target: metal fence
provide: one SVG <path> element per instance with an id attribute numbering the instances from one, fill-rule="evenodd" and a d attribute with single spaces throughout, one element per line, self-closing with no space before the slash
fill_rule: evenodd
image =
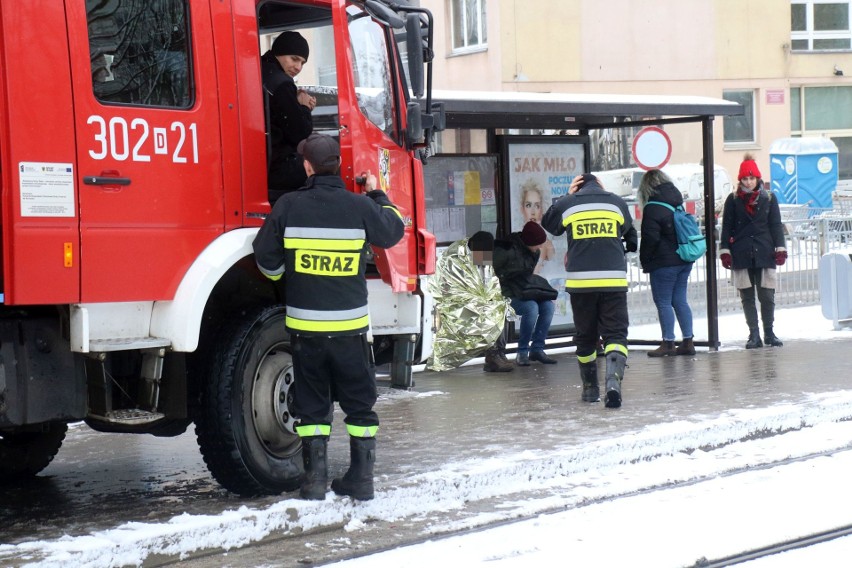
<path id="1" fill-rule="evenodd" d="M 778 286 L 776 290 L 775 300 L 778 307 L 802 306 L 819 304 L 819 261 L 824 254 L 842 249 L 852 249 L 852 211 L 834 209 L 826 210 L 793 205 L 782 207 L 782 218 L 784 222 L 788 258 L 786 263 L 778 269 Z M 694 317 L 707 317 L 707 262 L 716 262 L 718 310 L 720 314 L 741 311 L 741 305 L 737 291 L 730 282 L 731 271 L 723 268 L 717 258 L 713 259 L 705 257 L 696 261 L 690 276 L 688 298 Z M 631 325 L 653 323 L 658 321 L 656 309 L 652 300 L 648 274 L 642 272 L 636 253 L 629 253 L 628 258 L 628 276 L 630 287 L 628 302 Z"/>

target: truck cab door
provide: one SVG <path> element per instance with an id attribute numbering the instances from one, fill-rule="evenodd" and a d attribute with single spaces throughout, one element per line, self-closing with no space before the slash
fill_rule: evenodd
<path id="1" fill-rule="evenodd" d="M 405 147 L 402 83 L 396 57 L 392 31 L 372 19 L 360 5 L 346 0 L 333 0 L 333 10 L 339 104 L 339 138 L 343 162 L 341 172 L 349 187 L 356 187 L 355 178 L 369 171 L 377 177 L 380 186 L 398 208 L 406 223 L 404 239 L 390 250 L 374 250 L 376 264 L 383 279 L 397 292 L 415 290 L 417 282 L 416 240 L 412 223 L 415 202 L 412 157 Z"/>
<path id="2" fill-rule="evenodd" d="M 66 0 L 77 146 L 81 263 L 81 302 L 131 301 L 171 299 L 189 265 L 224 228 L 221 145 L 210 6 L 206 1 L 185 0 L 99 1 Z"/>

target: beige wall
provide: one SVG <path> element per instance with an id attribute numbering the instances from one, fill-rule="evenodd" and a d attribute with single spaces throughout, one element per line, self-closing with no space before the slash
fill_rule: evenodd
<path id="1" fill-rule="evenodd" d="M 450 54 L 448 0 L 420 0 L 420 5 L 433 11 L 436 18 L 437 57 L 434 72 L 434 87 L 442 89 L 559 92 L 697 95 L 721 98 L 725 89 L 756 89 L 757 139 L 755 144 L 724 147 L 721 117 L 714 122 L 714 156 L 734 176 L 745 151 L 755 154 L 762 168 L 768 171 L 769 147 L 773 140 L 790 135 L 790 86 L 852 85 L 852 53 L 795 54 L 790 51 L 790 9 L 788 0 L 487 0 L 488 49 L 472 54 Z M 674 143 L 672 162 L 695 162 L 701 150 L 700 128 L 668 128 Z M 766 104 L 766 90 L 784 90 L 784 104 Z M 847 73 L 842 77 L 833 76 L 835 64 Z"/>

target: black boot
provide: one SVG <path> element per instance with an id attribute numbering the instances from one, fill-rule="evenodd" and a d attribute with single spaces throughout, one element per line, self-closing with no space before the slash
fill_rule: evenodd
<path id="1" fill-rule="evenodd" d="M 375 460 L 376 438 L 364 438 L 350 437 L 350 467 L 343 477 L 334 479 L 330 485 L 335 494 L 349 496 L 358 500 L 370 500 L 374 497 L 373 474 L 373 467 Z"/>
<path id="2" fill-rule="evenodd" d="M 311 436 L 302 438 L 302 455 L 304 467 L 304 474 L 299 492 L 301 499 L 318 500 L 324 500 L 327 489 L 328 478 L 327 469 L 327 436 Z"/>
<path id="3" fill-rule="evenodd" d="M 764 346 L 760 336 L 759 332 L 757 328 L 751 328 L 750 331 L 749 337 L 745 346 L 747 350 L 748 349 L 760 348 Z"/>
<path id="4" fill-rule="evenodd" d="M 783 342 L 775 335 L 771 327 L 764 330 L 764 341 L 767 346 L 775 347 L 779 347 L 783 346 Z"/>
<path id="5" fill-rule="evenodd" d="M 580 371 L 583 385 L 582 396 L 582 401 L 587 402 L 596 402 L 600 400 L 600 388 L 597 370 L 597 361 L 595 360 L 588 363 L 579 362 Z"/>
<path id="6" fill-rule="evenodd" d="M 543 350 L 531 350 L 529 354 L 529 359 L 532 361 L 537 361 L 544 364 L 555 364 L 558 362 L 556 360 L 547 356 Z"/>
<path id="7" fill-rule="evenodd" d="M 626 365 L 626 355 L 616 351 L 611 351 L 606 357 L 605 406 L 608 408 L 617 408 L 621 406 L 622 401 L 621 390 L 621 386 Z"/>
<path id="8" fill-rule="evenodd" d="M 528 352 L 520 352 L 519 350 L 515 361 L 518 366 L 530 366 L 530 360 Z"/>

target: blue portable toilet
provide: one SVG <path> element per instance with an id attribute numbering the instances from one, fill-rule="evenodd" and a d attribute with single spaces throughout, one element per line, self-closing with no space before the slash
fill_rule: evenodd
<path id="1" fill-rule="evenodd" d="M 770 171 L 771 187 L 781 204 L 800 204 L 815 208 L 832 209 L 832 195 L 838 183 L 838 148 L 831 139 L 822 137 L 802 137 L 776 139 L 770 146 Z"/>

